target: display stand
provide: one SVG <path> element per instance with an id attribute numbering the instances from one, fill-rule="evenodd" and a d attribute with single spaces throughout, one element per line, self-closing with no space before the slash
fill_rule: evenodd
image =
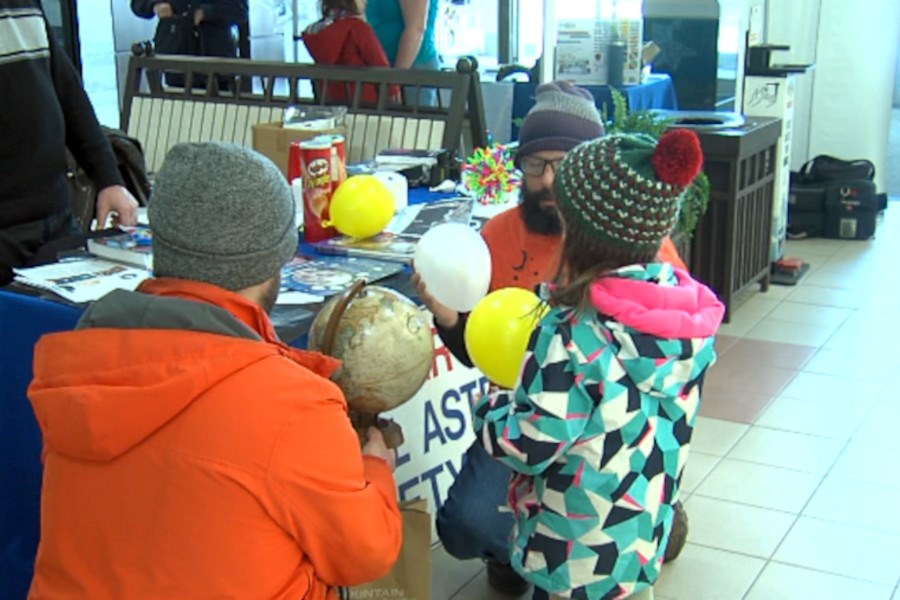
<path id="1" fill-rule="evenodd" d="M 810 69 L 812 65 L 771 65 L 771 52 L 788 50 L 789 46 L 758 45 L 748 48 L 743 97 L 743 113 L 749 117 L 776 117 L 782 121 L 782 131 L 778 142 L 775 172 L 775 191 L 772 208 L 772 222 L 770 252 L 773 265 L 773 282 L 793 284 L 807 270 L 802 268 L 793 269 L 779 264 L 784 258 L 784 246 L 787 236 L 787 222 L 790 187 L 791 155 L 796 83 L 796 77 Z"/>

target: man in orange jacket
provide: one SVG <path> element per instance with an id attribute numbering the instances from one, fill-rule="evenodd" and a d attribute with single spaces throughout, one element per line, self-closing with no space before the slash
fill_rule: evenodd
<path id="1" fill-rule="evenodd" d="M 41 509 L 42 532 L 30 598 L 244 598 L 337 599 L 337 587 L 363 583 L 386 575 L 399 554 L 402 528 L 392 471 L 396 460 L 375 428 L 361 451 L 341 392 L 328 378 L 339 364 L 331 358 L 290 348 L 278 339 L 268 315 L 278 293 L 281 268 L 297 249 L 292 195 L 279 169 L 261 155 L 234 145 L 181 144 L 172 149 L 157 177 L 151 207 L 155 277 L 133 292 L 114 291 L 86 311 L 76 331 L 45 336 L 38 344 L 29 395 L 44 436 L 45 464 Z"/>
<path id="2" fill-rule="evenodd" d="M 482 232 L 492 258 L 491 290 L 512 287 L 535 289 L 538 284 L 554 280 L 556 275 L 562 239 L 562 228 L 556 205 L 554 185 L 556 171 L 566 154 L 578 144 L 604 135 L 604 128 L 591 93 L 564 80 L 541 85 L 536 91 L 536 102 L 525 117 L 519 135 L 519 146 L 516 161 L 524 175 L 520 205 L 491 218 Z M 510 472 L 509 468 L 493 460 L 476 441 L 467 452 L 465 461 L 438 514 L 437 531 L 447 552 L 459 559 L 482 558 L 487 560 L 488 582 L 498 591 L 512 595 L 523 594 L 529 586 L 509 565 L 508 537 L 513 527 L 512 513 L 497 507 L 505 506 Z M 436 327 L 447 348 L 463 363 L 472 366 L 464 342 L 466 317 L 437 302 L 428 292 L 420 277 L 413 275 L 417 291 L 425 306 L 433 313 Z M 686 535 L 686 516 L 679 502 L 676 508 L 675 524 L 665 560 L 674 560 L 683 546 Z M 658 259 L 687 270 L 671 240 L 665 238 Z"/>

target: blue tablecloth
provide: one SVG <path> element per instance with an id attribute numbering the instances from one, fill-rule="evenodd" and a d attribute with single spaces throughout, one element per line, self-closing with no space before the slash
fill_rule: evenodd
<path id="1" fill-rule="evenodd" d="M 34 297 L 0 291 L 0 391 L 0 505 L 0 598 L 15 600 L 25 598 L 30 584 L 39 535 L 39 512 L 42 469 L 40 459 L 42 443 L 39 429 L 26 395 L 27 388 L 32 378 L 32 358 L 34 346 L 39 338 L 46 333 L 73 329 L 82 311 L 70 306 Z"/>
<path id="2" fill-rule="evenodd" d="M 662 109 L 677 110 L 678 106 L 675 89 L 670 76 L 666 74 L 651 74 L 643 84 L 617 88 L 624 94 L 630 110 Z M 537 87 L 537 83 L 516 83 L 514 88 L 512 117 L 513 121 L 512 136 L 513 140 L 517 139 L 519 127 L 522 119 L 535 102 L 534 95 Z M 611 119 L 614 113 L 611 90 L 610 86 L 602 86 L 582 85 L 594 95 L 596 104 L 601 113 L 606 112 L 607 119 Z"/>

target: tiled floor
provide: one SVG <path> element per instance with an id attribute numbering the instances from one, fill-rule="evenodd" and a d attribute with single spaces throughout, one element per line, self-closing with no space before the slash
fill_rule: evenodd
<path id="1" fill-rule="evenodd" d="M 691 524 L 688 543 L 680 558 L 666 567 L 654 591 L 660 600 L 774 600 L 837 599 L 900 600 L 900 521 L 893 513 L 900 504 L 900 479 L 895 458 L 900 450 L 900 396 L 890 384 L 893 369 L 900 368 L 896 340 L 900 339 L 900 279 L 895 272 L 900 252 L 900 203 L 892 202 L 873 242 L 814 240 L 788 242 L 787 255 L 803 257 L 812 267 L 797 287 L 773 286 L 767 294 L 754 293 L 734 311 L 732 322 L 722 327 L 717 345 L 720 359 L 709 374 L 682 491 Z M 437 547 L 433 554 L 434 600 L 489 600 L 502 597 L 491 592 L 480 561 L 458 562 Z"/>

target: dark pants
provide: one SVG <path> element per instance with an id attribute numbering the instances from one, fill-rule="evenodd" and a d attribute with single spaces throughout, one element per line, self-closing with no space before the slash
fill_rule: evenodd
<path id="1" fill-rule="evenodd" d="M 436 524 L 439 537 L 448 553 L 461 560 L 476 558 L 493 559 L 507 563 L 510 559 L 510 537 L 514 523 L 514 518 L 507 504 L 508 491 L 512 470 L 489 455 L 476 440 L 467 451 L 461 470 L 449 490 L 448 495 L 437 516 Z"/>
<path id="2" fill-rule="evenodd" d="M 55 260 L 56 256 L 45 255 L 42 249 L 50 247 L 51 242 L 79 233 L 71 208 L 67 208 L 42 219 L 11 226 L 0 230 L 0 285 L 4 285 L 13 279 L 12 268 L 46 263 Z"/>

